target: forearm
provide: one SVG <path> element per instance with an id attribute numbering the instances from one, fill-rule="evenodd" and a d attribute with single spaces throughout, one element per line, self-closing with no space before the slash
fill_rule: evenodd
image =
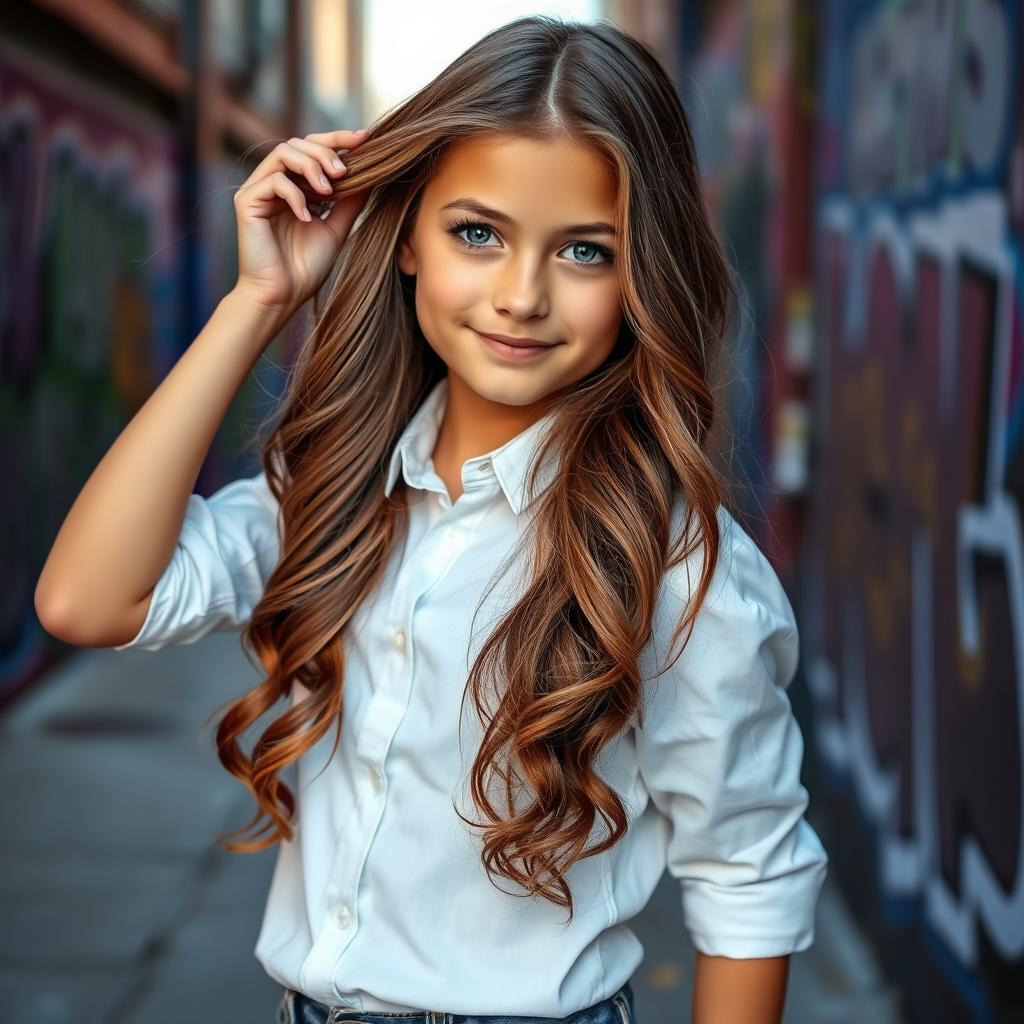
<path id="1" fill-rule="evenodd" d="M 741 959 L 707 955 L 698 951 L 693 993 L 692 1024 L 780 1024 L 784 1005 L 790 956 Z"/>
<path id="2" fill-rule="evenodd" d="M 87 644 L 113 642 L 108 635 L 151 590 L 173 554 L 189 498 L 205 456 L 233 398 L 280 325 L 250 303 L 230 292 L 219 304 L 200 333 L 111 446 L 83 486 L 57 534 L 35 589 L 35 607 L 45 628 L 69 642 Z"/>

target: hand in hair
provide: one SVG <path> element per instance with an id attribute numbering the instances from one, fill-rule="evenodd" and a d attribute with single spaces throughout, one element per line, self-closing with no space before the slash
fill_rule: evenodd
<path id="1" fill-rule="evenodd" d="M 335 184 L 347 171 L 335 148 L 350 152 L 366 139 L 366 131 L 340 130 L 313 134 L 279 143 L 239 188 L 234 197 L 237 224 L 239 277 L 233 290 L 263 310 L 286 319 L 320 288 L 368 195 L 368 188 L 335 198 Z M 325 217 L 310 213 L 309 203 L 316 202 L 318 209 L 330 207 Z"/>

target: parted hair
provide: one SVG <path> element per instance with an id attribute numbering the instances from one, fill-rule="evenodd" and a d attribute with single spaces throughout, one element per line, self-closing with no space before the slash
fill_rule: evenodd
<path id="1" fill-rule="evenodd" d="M 374 589 L 404 528 L 408 495 L 403 478 L 385 495 L 387 459 L 415 409 L 447 369 L 422 335 L 415 311 L 414 282 L 397 267 L 397 247 L 412 223 L 422 191 L 451 147 L 468 138 L 496 133 L 583 143 L 609 164 L 615 180 L 623 329 L 607 360 L 560 395 L 549 439 L 537 450 L 529 485 L 551 444 L 558 444 L 558 471 L 531 511 L 528 571 L 521 597 L 485 640 L 465 686 L 484 728 L 470 778 L 473 801 L 483 820 L 461 819 L 481 832 L 481 860 L 494 885 L 498 875 L 574 913 L 565 873 L 576 861 L 608 849 L 624 836 L 629 822 L 620 798 L 594 769 L 599 751 L 644 711 L 640 655 L 650 639 L 659 585 L 666 570 L 699 552 L 703 567 L 672 637 L 690 628 L 711 583 L 721 544 L 717 511 L 727 496 L 709 442 L 716 411 L 712 375 L 725 333 L 735 286 L 705 208 L 691 132 L 673 81 L 648 47 L 608 22 L 581 23 L 534 15 L 507 23 L 473 44 L 427 85 L 376 120 L 366 141 L 346 156 L 348 175 L 334 183 L 335 197 L 368 188 L 367 200 L 314 304 L 315 312 L 259 451 L 264 472 L 281 511 L 282 554 L 242 635 L 266 677 L 227 708 L 216 727 L 217 756 L 259 802 L 246 842 L 217 841 L 230 851 L 255 852 L 291 836 L 296 800 L 279 774 L 335 726 L 340 742 L 346 657 L 343 629 Z M 246 755 L 240 742 L 244 731 L 291 693 L 297 679 L 309 694 L 267 725 Z M 679 498 L 685 513 L 679 537 L 673 538 L 672 509 Z M 608 835 L 586 848 L 599 814 Z M 493 802 L 488 789 L 493 778 L 504 784 L 504 798 Z"/>

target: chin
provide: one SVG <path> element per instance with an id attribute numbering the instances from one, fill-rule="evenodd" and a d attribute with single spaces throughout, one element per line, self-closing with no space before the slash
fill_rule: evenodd
<path id="1" fill-rule="evenodd" d="M 480 396 L 492 402 L 510 406 L 529 406 L 544 398 L 554 388 L 526 380 L 504 382 L 496 380 L 493 371 L 488 375 L 485 370 L 485 375 L 475 375 L 462 378 L 467 385 Z"/>

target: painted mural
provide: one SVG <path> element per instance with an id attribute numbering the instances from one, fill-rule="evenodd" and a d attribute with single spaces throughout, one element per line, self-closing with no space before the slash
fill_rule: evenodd
<path id="1" fill-rule="evenodd" d="M 681 92 L 694 133 L 706 201 L 720 229 L 739 293 L 726 349 L 728 357 L 717 392 L 732 436 L 716 443 L 730 454 L 728 474 L 737 484 L 734 500 L 743 513 L 753 517 L 749 525 L 763 546 L 774 548 L 759 521 L 774 502 L 773 482 L 765 477 L 775 440 L 764 423 L 778 387 L 778 367 L 773 364 L 774 329 L 785 288 L 782 253 L 786 243 L 780 176 L 782 142 L 776 113 L 787 87 L 788 64 L 782 51 L 790 16 L 790 0 L 770 0 L 758 4 L 725 4 L 710 23 L 689 36 L 693 49 L 684 53 Z"/>
<path id="2" fill-rule="evenodd" d="M 4 438 L 0 456 L 7 493 L 18 498 L 0 504 L 0 533 L 5 584 L 0 590 L 0 695 L 31 677 L 54 642 L 41 630 L 32 607 L 35 582 L 55 534 L 79 488 L 130 417 L 152 391 L 180 344 L 178 255 L 172 244 L 177 220 L 176 141 L 166 128 L 70 76 L 69 69 L 36 60 L 4 45 L 0 53 L 0 240 L 5 288 L 0 296 L 0 399 Z"/>
<path id="3" fill-rule="evenodd" d="M 50 658 L 74 651 L 45 634 L 35 616 L 33 594 L 42 565 L 68 509 L 99 460 L 191 342 L 238 274 L 233 193 L 264 153 L 239 155 L 217 145 L 200 166 L 187 134 L 187 119 L 152 112 L 119 87 L 107 88 L 67 62 L 25 51 L 15 44 L 0 40 L 0 248 L 4 288 L 0 295 L 0 400 L 6 444 L 0 447 L 0 459 L 15 501 L 3 504 L 0 543 L 7 584 L 0 592 L 0 702 L 38 677 Z M 257 470 L 259 432 L 282 390 L 287 368 L 302 337 L 299 317 L 257 364 L 230 407 L 197 479 L 195 491 L 207 495 L 228 480 Z"/>
<path id="4" fill-rule="evenodd" d="M 817 448 L 802 598 L 805 669 L 811 696 L 818 803 L 827 807 L 824 839 L 851 903 L 882 955 L 887 972 L 905 993 L 908 1020 L 1004 1022 L 1024 1020 L 1024 371 L 1021 306 L 1024 293 L 1024 29 L 1018 4 L 988 0 L 911 3 L 832 3 L 822 6 L 817 200 L 815 221 L 817 350 L 813 422 Z"/>

